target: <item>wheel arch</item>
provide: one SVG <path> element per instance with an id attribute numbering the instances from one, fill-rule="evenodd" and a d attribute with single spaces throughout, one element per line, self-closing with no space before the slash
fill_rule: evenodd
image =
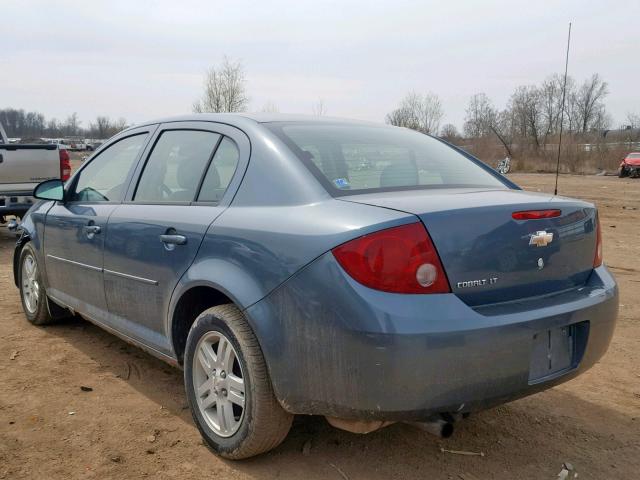
<path id="1" fill-rule="evenodd" d="M 174 292 L 170 308 L 169 321 L 166 330 L 169 336 L 170 344 L 179 365 L 183 364 L 185 350 L 188 333 L 196 318 L 204 311 L 212 307 L 225 304 L 233 304 L 238 306 L 235 300 L 228 292 L 213 283 L 201 281 L 192 283 L 180 289 L 179 293 Z"/>
<path id="2" fill-rule="evenodd" d="M 13 261 L 13 274 L 15 286 L 19 288 L 19 277 L 20 259 L 21 253 L 25 245 L 31 241 L 31 238 L 28 232 L 23 230 L 17 242 L 14 250 Z"/>

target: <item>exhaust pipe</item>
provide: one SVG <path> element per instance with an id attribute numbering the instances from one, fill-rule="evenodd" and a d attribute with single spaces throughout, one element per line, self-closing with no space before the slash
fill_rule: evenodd
<path id="1" fill-rule="evenodd" d="M 424 421 L 405 422 L 427 432 L 442 438 L 450 438 L 454 431 L 454 423 L 457 419 L 454 415 L 448 414 L 442 414 L 440 415 L 436 415 Z"/>

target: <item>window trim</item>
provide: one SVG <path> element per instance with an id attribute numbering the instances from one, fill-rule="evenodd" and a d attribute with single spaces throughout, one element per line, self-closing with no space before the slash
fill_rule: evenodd
<path id="1" fill-rule="evenodd" d="M 141 175 L 146 160 L 157 138 L 166 130 L 202 130 L 221 135 L 227 137 L 234 142 L 239 151 L 239 160 L 233 176 L 220 202 L 208 202 L 172 203 L 162 202 L 157 205 L 178 205 L 211 206 L 227 207 L 231 204 L 241 185 L 250 163 L 252 150 L 251 140 L 246 132 L 238 127 L 224 122 L 207 120 L 177 120 L 158 124 L 151 136 L 133 173 L 122 204 L 145 205 L 132 200 L 134 192 Z"/>
<path id="2" fill-rule="evenodd" d="M 166 205 L 189 206 L 195 204 L 197 199 L 208 168 L 221 142 L 225 135 L 210 129 L 190 127 L 177 127 L 164 128 L 160 130 L 153 140 L 151 147 L 149 149 L 136 180 L 134 189 L 131 194 L 131 198 L 126 203 L 138 205 Z M 172 131 L 199 131 L 213 134 L 219 136 L 210 155 L 205 168 L 202 173 L 197 185 L 196 193 L 193 201 L 136 201 L 136 194 L 148 163 L 155 149 L 163 134 Z M 217 205 L 219 201 L 214 204 Z"/>
<path id="3" fill-rule="evenodd" d="M 117 205 L 123 203 L 126 197 L 129 187 L 138 164 L 150 141 L 157 128 L 157 124 L 146 126 L 143 128 L 132 130 L 127 130 L 118 134 L 101 146 L 99 150 L 74 173 L 65 186 L 65 197 L 75 194 L 75 190 L 79 179 L 86 168 L 99 158 L 113 146 L 120 142 L 129 138 L 141 135 L 146 135 L 146 136 L 127 174 L 123 183 L 124 187 L 123 192 L 118 200 L 100 201 L 66 200 L 57 204 L 74 205 L 80 204 L 87 205 Z"/>
<path id="4" fill-rule="evenodd" d="M 222 142 L 225 137 L 223 134 L 219 134 L 219 138 L 210 156 L 204 169 L 199 182 L 197 186 L 195 194 L 194 199 L 191 203 L 197 202 L 201 192 L 201 190 L 209 170 L 209 169 Z M 220 202 L 209 202 L 217 204 Z"/>
<path id="5" fill-rule="evenodd" d="M 202 176 L 198 189 L 196 193 L 195 200 L 191 203 L 194 205 L 219 205 L 222 201 L 202 201 L 198 200 L 200 196 L 202 187 L 216 154 L 221 145 L 223 140 L 227 138 L 233 143 L 238 153 L 238 159 L 233 173 L 230 180 L 225 189 L 223 196 L 224 197 L 231 186 L 232 181 L 235 176 L 240 164 L 240 147 L 234 139 L 228 135 L 220 134 L 221 136 L 212 155 L 211 156 Z"/>

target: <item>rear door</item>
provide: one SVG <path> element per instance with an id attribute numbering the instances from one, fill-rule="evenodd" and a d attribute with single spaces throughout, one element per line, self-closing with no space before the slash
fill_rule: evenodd
<path id="1" fill-rule="evenodd" d="M 137 182 L 132 183 L 127 200 L 113 212 L 109 220 L 104 257 L 105 293 L 111 321 L 118 329 L 158 350 L 166 353 L 170 351 L 164 328 L 170 297 L 178 281 L 193 261 L 208 227 L 230 202 L 239 181 L 236 171 L 243 171 L 248 161 L 249 145 L 247 137 L 235 128 L 208 122 L 177 122 L 162 125 L 152 141 L 136 174 Z"/>
<path id="2" fill-rule="evenodd" d="M 65 304 L 100 321 L 106 313 L 102 271 L 104 239 L 108 217 L 122 200 L 135 165 L 149 137 L 150 128 L 131 131 L 115 141 L 83 167 L 73 178 L 67 190 L 67 201 L 55 203 L 47 214 L 44 237 L 45 264 L 48 282 L 48 293 Z"/>

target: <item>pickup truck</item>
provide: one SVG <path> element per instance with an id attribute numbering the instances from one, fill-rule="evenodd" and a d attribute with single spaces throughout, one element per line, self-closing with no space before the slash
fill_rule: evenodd
<path id="1" fill-rule="evenodd" d="M 30 207 L 33 202 L 32 192 L 36 185 L 47 179 L 58 178 L 66 182 L 71 173 L 71 166 L 68 151 L 55 144 L 31 144 L 9 143 L 3 127 L 0 123 L 0 223 L 4 223 L 7 216 L 13 215 L 21 218 Z"/>

